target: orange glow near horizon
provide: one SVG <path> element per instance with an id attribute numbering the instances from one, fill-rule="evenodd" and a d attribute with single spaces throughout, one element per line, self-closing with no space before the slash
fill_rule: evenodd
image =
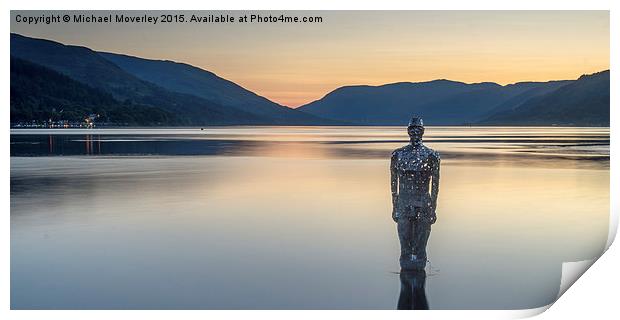
<path id="1" fill-rule="evenodd" d="M 495 82 L 503 85 L 523 81 L 541 81 L 575 79 L 582 75 L 609 69 L 609 11 L 316 11 L 270 12 L 292 16 L 323 16 L 323 22 L 319 24 L 222 24 L 134 25 L 120 24 L 98 25 L 59 25 L 39 26 L 16 24 L 12 18 L 10 31 L 65 43 L 86 46 L 95 50 L 121 53 L 152 59 L 162 59 L 188 63 L 212 72 L 283 105 L 295 107 L 317 100 L 338 87 L 349 85 L 378 85 L 397 82 L 414 82 L 442 79 L 466 82 Z M 239 17 L 250 12 L 227 12 Z M 207 13 L 185 11 L 186 15 Z M 110 12 L 96 12 L 104 16 Z M 19 12 L 11 11 L 13 17 Z"/>

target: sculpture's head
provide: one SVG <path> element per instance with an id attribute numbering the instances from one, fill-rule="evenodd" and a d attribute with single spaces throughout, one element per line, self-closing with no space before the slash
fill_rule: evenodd
<path id="1" fill-rule="evenodd" d="M 411 143 L 418 143 L 422 141 L 422 137 L 424 133 L 424 129 L 423 122 L 421 117 L 413 116 L 410 121 L 408 127 L 408 132 L 410 139 Z"/>

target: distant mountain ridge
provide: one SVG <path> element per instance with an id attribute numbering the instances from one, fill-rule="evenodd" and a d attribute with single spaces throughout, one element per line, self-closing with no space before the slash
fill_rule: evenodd
<path id="1" fill-rule="evenodd" d="M 42 123 L 50 120 L 56 122 L 62 120 L 74 123 L 79 123 L 84 121 L 86 115 L 97 114 L 101 122 L 110 123 L 145 126 L 169 124 L 179 124 L 176 115 L 158 108 L 140 105 L 126 105 L 116 100 L 109 94 L 72 79 L 55 71 L 27 61 L 11 57 L 10 68 L 10 97 L 11 123 L 30 123 L 34 121 Z"/>
<path id="2" fill-rule="evenodd" d="M 310 125 L 315 124 L 331 124 L 335 122 L 310 115 L 271 103 L 275 106 L 251 108 L 254 104 L 251 100 L 247 105 L 237 104 L 244 109 L 227 104 L 222 104 L 220 95 L 203 94 L 199 96 L 179 90 L 175 91 L 143 79 L 128 72 L 100 54 L 86 47 L 71 46 L 48 40 L 31 38 L 11 33 L 11 56 L 51 69 L 89 86 L 111 94 L 114 98 L 127 104 L 132 104 L 156 107 L 175 114 L 181 124 L 188 125 L 267 124 L 265 125 L 288 124 Z M 239 94 L 238 101 L 251 96 L 260 97 L 238 86 L 245 91 Z M 170 80 L 167 86 L 174 86 L 185 82 Z M 229 87 L 235 87 L 233 83 L 229 81 Z M 269 105 L 264 100 L 261 105 Z M 228 81 L 219 78 L 221 83 Z M 127 62 L 123 65 L 127 68 Z"/>
<path id="3" fill-rule="evenodd" d="M 503 86 L 489 82 L 469 84 L 461 82 L 446 80 L 432 80 L 434 81 L 410 83 L 406 82 L 389 84 L 378 86 L 347 86 L 339 88 L 329 93 L 321 99 L 300 107 L 297 109 L 322 117 L 368 125 L 405 125 L 411 114 L 417 114 L 423 117 L 426 123 L 434 125 L 458 125 L 475 123 L 488 116 L 502 111 L 512 109 L 530 99 L 557 89 L 572 81 L 526 82 Z"/>
<path id="4" fill-rule="evenodd" d="M 148 109 L 158 116 L 140 122 L 162 125 L 405 125 L 412 114 L 421 115 L 428 125 L 578 125 L 590 126 L 609 125 L 609 70 L 583 76 L 578 79 L 542 82 L 522 82 L 503 86 L 492 82 L 466 83 L 442 79 L 423 82 L 401 82 L 375 86 L 365 85 L 345 86 L 328 93 L 322 98 L 295 109 L 285 107 L 205 70 L 187 64 L 164 60 L 151 60 L 119 54 L 94 51 L 85 47 L 65 45 L 54 41 L 31 38 L 11 33 L 11 58 L 23 60 L 45 69 L 49 69 L 97 91 L 93 93 L 73 82 L 67 87 L 58 86 L 58 91 L 74 93 L 88 91 L 87 97 L 96 105 L 78 110 L 86 110 L 97 105 L 95 96 L 115 106 L 115 113 L 124 110 L 136 116 Z M 48 102 L 62 100 L 61 96 L 49 92 L 51 86 L 22 90 L 29 85 L 22 80 L 20 87 L 12 87 L 11 119 L 45 110 Z M 32 74 L 12 74 L 12 78 L 24 80 Z M 78 102 L 74 98 L 66 100 L 75 107 Z M 19 103 L 13 97 L 13 91 L 19 92 Z M 27 105 L 28 100 L 36 105 Z M 56 76 L 46 72 L 52 78 Z"/>
<path id="5" fill-rule="evenodd" d="M 113 63 L 125 71 L 140 79 L 157 85 L 174 92 L 192 95 L 213 101 L 224 106 L 230 107 L 268 117 L 287 124 L 303 123 L 309 121 L 322 122 L 318 118 L 278 104 L 244 88 L 233 82 L 219 77 L 213 73 L 187 64 L 164 60 L 151 60 L 120 54 L 97 52 L 104 58 Z"/>
<path id="6" fill-rule="evenodd" d="M 555 90 L 528 100 L 514 108 L 497 112 L 482 120 L 479 124 L 514 125 L 563 125 L 572 126 L 576 125 L 589 126 L 610 126 L 610 70 L 587 75 L 583 75 L 577 79 Z"/>

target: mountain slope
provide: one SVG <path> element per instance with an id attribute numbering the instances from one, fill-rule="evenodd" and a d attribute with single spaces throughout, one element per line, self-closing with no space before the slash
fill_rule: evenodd
<path id="1" fill-rule="evenodd" d="M 550 81 L 542 85 L 538 82 L 522 82 L 514 84 L 510 84 L 506 86 L 507 90 L 513 87 L 519 86 L 522 92 L 517 94 L 495 107 L 484 116 L 487 117 L 490 115 L 514 109 L 526 101 L 534 97 L 543 95 L 553 91 L 573 81 L 574 80 L 561 80 L 559 81 Z"/>
<path id="2" fill-rule="evenodd" d="M 366 125 L 404 125 L 412 114 L 421 115 L 427 124 L 435 125 L 484 124 L 526 124 L 605 125 L 609 123 L 609 71 L 582 77 L 576 81 L 526 82 L 503 86 L 489 82 L 472 84 L 446 80 L 438 80 L 414 83 L 406 82 L 374 86 L 347 86 L 336 89 L 321 99 L 293 110 L 270 101 L 210 72 L 185 64 L 168 61 L 151 60 L 110 53 L 99 53 L 84 47 L 64 45 L 53 41 L 31 38 L 11 33 L 11 56 L 48 68 L 101 93 L 109 94 L 114 101 L 127 108 L 134 108 L 138 114 L 147 108 L 156 113 L 160 111 L 172 116 L 166 116 L 166 125 L 220 125 L 243 124 L 289 125 L 361 124 Z M 25 101 L 41 101 L 36 97 L 26 97 L 27 91 L 21 91 L 20 103 L 12 99 L 12 114 L 32 114 L 33 110 Z M 58 102 L 61 96 L 49 96 L 48 87 L 43 86 L 38 94 L 48 94 L 45 99 Z"/>
<path id="3" fill-rule="evenodd" d="M 300 107 L 297 109 L 305 112 L 323 117 L 362 124 L 400 124 L 404 121 L 408 121 L 412 109 L 419 109 L 424 105 L 446 94 L 456 94 L 478 89 L 487 86 L 487 84 L 469 86 L 463 83 L 445 80 L 436 80 L 431 82 L 417 83 L 397 83 L 378 86 L 348 86 L 339 88 L 329 93 L 321 99 Z"/>
<path id="4" fill-rule="evenodd" d="M 274 120 L 268 117 L 221 105 L 212 101 L 191 95 L 174 92 L 138 78 L 128 73 L 90 49 L 84 47 L 70 46 L 47 40 L 30 38 L 15 34 L 11 34 L 11 55 L 15 57 L 41 65 L 61 73 L 73 79 L 111 94 L 116 99 L 124 102 L 160 108 L 176 114 L 182 124 L 191 125 L 244 124 L 274 124 Z"/>
<path id="5" fill-rule="evenodd" d="M 321 123 L 327 123 L 327 121 L 275 103 L 246 89 L 232 82 L 217 76 L 213 73 L 187 64 L 161 60 L 152 60 L 114 53 L 98 52 L 101 56 L 127 72 L 142 80 L 150 82 L 174 92 L 189 94 L 210 100 L 222 105 L 236 108 L 248 112 L 268 117 L 276 121 L 288 124 Z"/>
<path id="6" fill-rule="evenodd" d="M 497 85 L 492 87 L 451 95 L 445 98 L 440 98 L 425 105 L 418 112 L 428 118 L 431 123 L 438 123 L 446 125 L 453 125 L 468 124 L 475 122 L 489 114 L 512 108 L 522 101 L 555 89 L 564 84 L 562 81 L 556 81 L 544 83 L 518 83 L 505 86 L 501 86 Z"/>
<path id="7" fill-rule="evenodd" d="M 553 91 L 526 101 L 516 108 L 494 114 L 479 122 L 483 124 L 508 125 L 547 125 L 551 124 L 558 125 L 609 126 L 610 108 L 610 72 L 607 70 L 589 75 L 584 75 L 575 81 L 567 84 Z"/>
<path id="8" fill-rule="evenodd" d="M 33 120 L 40 122 L 50 119 L 54 121 L 61 120 L 66 120 L 74 122 L 82 122 L 87 115 L 94 113 L 100 115 L 103 122 L 122 123 L 132 125 L 151 125 L 174 124 L 178 121 L 175 115 L 158 108 L 138 105 L 124 105 L 115 99 L 109 94 L 88 86 L 50 69 L 19 59 L 11 57 L 10 66 L 10 110 L 11 122 L 29 122 Z"/>
<path id="9" fill-rule="evenodd" d="M 404 125 L 412 114 L 417 114 L 424 117 L 426 123 L 437 125 L 451 125 L 471 123 L 478 120 L 492 112 L 510 108 L 521 99 L 526 99 L 543 93 L 547 90 L 560 86 L 562 82 L 532 83 L 519 83 L 507 86 L 503 86 L 493 83 L 485 83 L 469 84 L 446 80 L 437 80 L 428 82 L 410 83 L 398 83 L 379 86 L 355 86 L 338 88 L 320 99 L 297 109 L 323 117 L 354 122 L 359 124 L 382 125 Z"/>

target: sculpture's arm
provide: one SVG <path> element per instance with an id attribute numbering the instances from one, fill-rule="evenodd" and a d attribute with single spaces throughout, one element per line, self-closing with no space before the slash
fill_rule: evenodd
<path id="1" fill-rule="evenodd" d="M 433 214 L 435 212 L 437 205 L 437 201 L 439 189 L 440 169 L 440 159 L 439 155 L 435 155 L 432 167 L 432 176 L 431 192 L 432 210 Z"/>
<path id="2" fill-rule="evenodd" d="M 393 204 L 392 213 L 392 217 L 396 222 L 396 215 L 395 217 L 396 209 L 396 205 L 398 197 L 398 183 L 397 160 L 397 156 L 395 152 L 393 152 L 391 158 L 390 168 L 391 176 L 391 184 L 392 206 Z"/>

